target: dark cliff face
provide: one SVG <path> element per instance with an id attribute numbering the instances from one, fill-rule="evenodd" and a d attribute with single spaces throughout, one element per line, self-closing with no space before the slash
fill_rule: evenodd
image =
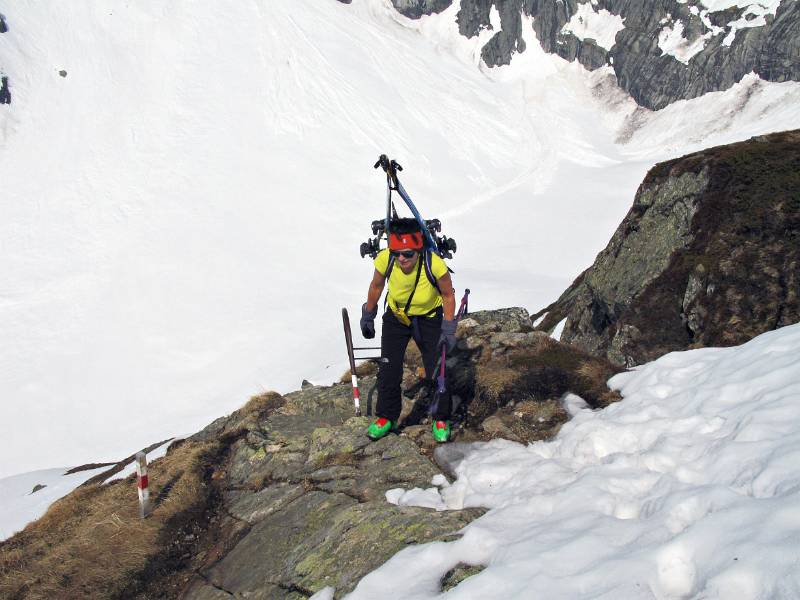
<path id="1" fill-rule="evenodd" d="M 544 50 L 572 61 L 576 60 L 591 70 L 611 65 L 619 83 L 641 106 L 658 110 L 677 100 L 693 98 L 709 92 L 728 89 L 750 71 L 769 81 L 800 80 L 800 1 L 783 0 L 775 15 L 765 15 L 765 25 L 736 30 L 732 43 L 724 44 L 735 21 L 757 20 L 744 9 L 735 7 L 711 13 L 706 12 L 699 1 L 657 0 L 645 3 L 638 0 L 598 0 L 592 5 L 594 12 L 607 11 L 624 19 L 624 28 L 617 33 L 613 46 L 606 49 L 590 38 L 579 39 L 573 33 L 561 31 L 588 1 L 568 0 L 455 0 L 460 6 L 457 18 L 460 34 L 471 38 L 483 30 L 491 29 L 490 12 L 494 5 L 501 17 L 501 28 L 482 49 L 482 58 L 489 67 L 508 64 L 515 53 L 525 52 L 522 15 L 533 17 L 533 29 Z M 663 52 L 659 45 L 659 36 L 668 29 L 682 28 L 682 35 L 687 44 L 706 37 L 704 48 L 685 62 Z M 454 0 L 392 0 L 398 11 L 411 18 L 440 12 L 452 4 Z"/>
<path id="2" fill-rule="evenodd" d="M 620 365 L 631 366 L 651 360 L 667 352 L 698 347 L 739 345 L 762 333 L 800 321 L 800 130 L 757 137 L 745 142 L 713 148 L 654 166 L 638 190 L 634 205 L 594 264 L 549 308 L 540 328 L 547 329 L 567 317 L 562 340 Z"/>

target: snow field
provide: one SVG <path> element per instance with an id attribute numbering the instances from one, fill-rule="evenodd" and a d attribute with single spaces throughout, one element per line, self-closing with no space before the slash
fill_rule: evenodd
<path id="1" fill-rule="evenodd" d="M 600 251 L 629 207 L 638 184 L 652 163 L 706 146 L 800 125 L 800 85 L 743 82 L 740 88 L 655 113 L 643 111 L 615 87 L 607 70 L 592 73 L 542 51 L 527 19 L 523 30 L 528 49 L 507 67 L 489 69 L 479 63 L 480 49 L 493 30 L 469 40 L 458 35 L 454 9 L 413 22 L 400 16 L 387 0 L 196 5 L 111 1 L 101 4 L 57 5 L 29 3 L 4 10 L 10 30 L 0 37 L 0 56 L 13 84 L 14 104 L 0 106 L 0 208 L 0 337 L 0 422 L 15 424 L 7 433 L 7 451 L 0 459 L 0 477 L 56 464 L 113 461 L 155 441 L 200 428 L 263 390 L 295 390 L 303 378 L 329 384 L 346 369 L 339 316 L 342 305 L 354 312 L 363 301 L 372 268 L 356 251 L 383 210 L 384 182 L 371 165 L 383 151 L 405 165 L 403 182 L 425 217 L 439 217 L 460 246 L 453 263 L 455 288 L 471 287 L 474 309 L 519 305 L 534 311 L 554 300 Z"/>
<path id="2" fill-rule="evenodd" d="M 378 585 L 396 587 L 396 598 L 437 598 L 438 578 L 459 562 L 486 565 L 486 569 L 448 593 L 447 598 L 717 598 L 721 599 L 794 598 L 800 594 L 800 472 L 800 420 L 796 407 L 800 391 L 800 324 L 765 334 L 740 347 L 676 352 L 610 379 L 610 385 L 622 393 L 624 400 L 601 411 L 578 410 L 553 441 L 523 445 L 501 440 L 477 445 L 456 468 L 457 481 L 426 490 L 390 490 L 386 499 L 397 504 L 426 506 L 440 510 L 482 506 L 492 510 L 465 528 L 457 542 L 407 549 L 363 580 L 348 599 L 369 598 Z"/>

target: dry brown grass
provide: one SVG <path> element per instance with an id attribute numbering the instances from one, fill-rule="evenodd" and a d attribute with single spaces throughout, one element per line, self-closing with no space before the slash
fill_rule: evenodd
<path id="1" fill-rule="evenodd" d="M 519 374 L 516 370 L 497 363 L 491 363 L 487 364 L 479 364 L 476 369 L 476 387 L 487 399 L 497 399 L 501 393 L 511 387 L 518 378 Z"/>
<path id="2" fill-rule="evenodd" d="M 262 394 L 252 397 L 239 411 L 245 415 L 254 415 L 259 416 L 268 411 L 272 410 L 281 404 L 284 400 L 282 396 L 278 393 L 273 391 L 269 391 Z"/>
<path id="3" fill-rule="evenodd" d="M 568 418 L 559 400 L 553 399 L 549 399 L 544 401 L 524 401 L 516 405 L 510 410 L 514 415 L 532 422 L 541 420 L 544 421 L 552 421 L 556 419 Z"/>
<path id="4" fill-rule="evenodd" d="M 151 516 L 143 521 L 139 517 L 138 500 L 135 477 L 105 485 L 98 484 L 82 487 L 52 505 L 44 516 L 7 541 L 0 544 L 0 597 L 7 600 L 61 600 L 128 597 L 140 587 L 140 582 L 152 578 L 154 566 L 167 567 L 178 549 L 173 538 L 188 524 L 198 521 L 209 505 L 211 490 L 206 480 L 219 448 L 215 443 L 186 442 L 149 466 L 151 500 L 155 505 Z"/>
<path id="5" fill-rule="evenodd" d="M 356 365 L 356 374 L 359 378 L 376 375 L 378 371 L 378 365 L 371 361 L 369 361 Z M 339 381 L 341 383 L 351 383 L 351 370 L 349 369 L 343 373 Z"/>
<path id="6" fill-rule="evenodd" d="M 598 361 L 585 361 L 578 367 L 577 372 L 579 375 L 594 383 L 600 383 L 605 386 L 606 375 L 608 371 L 607 367 Z"/>
<path id="7" fill-rule="evenodd" d="M 603 408 L 622 399 L 619 393 L 608 388 L 607 381 L 622 369 L 603 359 L 590 358 L 585 360 L 576 370 L 577 374 L 585 380 L 592 391 L 595 399 L 593 404 L 595 408 Z"/>
<path id="8" fill-rule="evenodd" d="M 598 399 L 596 405 L 597 408 L 604 408 L 614 403 L 621 401 L 623 398 L 620 393 L 615 390 L 608 390 L 601 394 Z"/>

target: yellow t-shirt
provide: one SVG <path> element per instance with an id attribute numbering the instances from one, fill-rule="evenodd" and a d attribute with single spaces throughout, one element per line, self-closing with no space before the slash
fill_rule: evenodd
<path id="1" fill-rule="evenodd" d="M 395 262 L 389 277 L 389 289 L 387 293 L 387 304 L 393 310 L 404 308 L 413 289 L 416 278 L 417 268 L 416 264 L 409 274 L 404 274 L 398 262 Z M 427 315 L 436 308 L 442 305 L 442 298 L 439 292 L 429 281 L 423 263 L 418 283 L 408 312 L 409 316 Z M 441 257 L 432 252 L 431 257 L 431 272 L 437 281 L 448 272 L 447 266 Z M 388 266 L 390 255 L 389 249 L 382 249 L 374 260 L 375 269 L 385 275 Z M 418 260 L 424 260 L 424 256 L 420 254 Z"/>

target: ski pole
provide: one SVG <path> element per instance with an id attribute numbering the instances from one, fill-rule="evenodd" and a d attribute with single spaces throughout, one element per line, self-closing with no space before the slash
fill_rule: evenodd
<path id="1" fill-rule="evenodd" d="M 441 353 L 439 360 L 439 374 L 437 378 L 437 392 L 440 398 L 446 391 L 446 376 L 445 372 L 446 358 L 446 344 L 442 344 Z M 458 322 L 467 312 L 468 297 L 471 291 L 467 288 L 462 299 L 458 310 L 455 316 L 455 321 Z M 431 406 L 431 410 L 435 408 L 435 403 Z"/>

